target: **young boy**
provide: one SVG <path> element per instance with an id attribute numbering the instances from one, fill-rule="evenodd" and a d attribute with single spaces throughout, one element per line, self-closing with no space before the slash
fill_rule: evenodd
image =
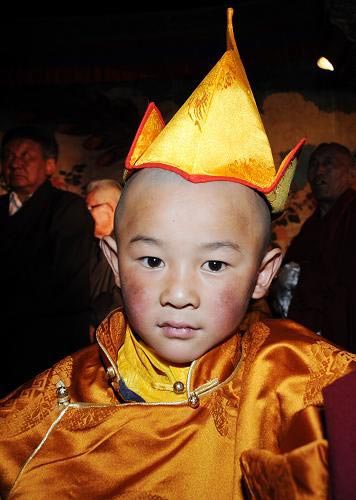
<path id="1" fill-rule="evenodd" d="M 122 290 L 125 312 L 113 311 L 97 329 L 98 344 L 68 357 L 4 400 L 1 415 L 1 489 L 4 498 L 176 499 L 243 498 L 245 494 L 258 498 L 327 498 L 327 448 L 319 415 L 322 404 L 322 387 L 356 367 L 355 358 L 291 321 L 256 322 L 243 336 L 238 330 L 251 298 L 263 297 L 282 260 L 279 249 L 269 249 L 270 211 L 280 211 L 286 199 L 299 144 L 275 174 L 269 147 L 233 38 L 230 9 L 228 51 L 168 125 L 164 126 L 156 108 L 150 105 L 127 158 L 127 180 L 116 215 L 119 262 L 118 283 Z"/>

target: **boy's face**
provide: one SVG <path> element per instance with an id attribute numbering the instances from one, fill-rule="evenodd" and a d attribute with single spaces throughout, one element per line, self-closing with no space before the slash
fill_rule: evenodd
<path id="1" fill-rule="evenodd" d="M 161 181 L 153 179 L 154 175 L 147 171 L 138 173 L 125 196 L 124 206 L 119 213 L 119 274 L 126 312 L 131 326 L 138 336 L 160 356 L 170 363 L 187 363 L 197 358 L 234 333 L 242 320 L 251 297 L 261 297 L 264 293 L 263 274 L 271 259 L 263 257 L 265 231 L 263 202 L 248 188 L 228 182 L 210 182 L 202 184 L 194 184 L 182 179 L 175 174 L 164 175 Z"/>

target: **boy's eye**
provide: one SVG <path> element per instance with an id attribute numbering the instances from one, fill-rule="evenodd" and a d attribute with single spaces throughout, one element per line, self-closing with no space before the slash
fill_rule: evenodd
<path id="1" fill-rule="evenodd" d="M 163 262 L 161 259 L 154 257 L 147 256 L 140 259 L 145 267 L 152 268 L 156 268 L 163 267 Z"/>
<path id="2" fill-rule="evenodd" d="M 202 267 L 204 268 L 203 269 L 213 272 L 218 272 L 226 268 L 227 266 L 227 264 L 221 261 L 213 260 L 212 260 L 205 262 Z"/>

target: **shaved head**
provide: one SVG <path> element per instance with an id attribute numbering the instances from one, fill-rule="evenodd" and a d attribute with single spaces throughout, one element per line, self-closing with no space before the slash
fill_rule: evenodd
<path id="1" fill-rule="evenodd" d="M 236 216 L 244 219 L 246 231 L 254 232 L 256 240 L 260 242 L 261 259 L 269 247 L 271 236 L 271 218 L 269 209 L 266 202 L 261 195 L 249 188 L 238 183 L 226 181 L 214 181 L 203 183 L 192 183 L 176 173 L 161 168 L 140 169 L 129 178 L 124 187 L 115 215 L 115 230 L 116 238 L 120 238 L 120 233 L 125 227 L 128 213 L 133 210 L 136 204 L 135 200 L 154 196 L 158 205 L 160 201 L 159 191 L 165 186 L 174 186 L 185 191 L 188 196 L 194 196 L 196 191 L 205 191 L 210 194 L 211 203 L 215 195 L 225 196 L 231 203 L 231 210 L 236 210 Z M 209 196 L 206 203 L 209 204 Z M 205 210 L 204 205 L 200 209 Z M 221 224 L 225 223 L 221 219 Z"/>

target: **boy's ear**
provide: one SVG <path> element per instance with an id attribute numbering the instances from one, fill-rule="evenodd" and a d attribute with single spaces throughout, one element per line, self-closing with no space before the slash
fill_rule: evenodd
<path id="1" fill-rule="evenodd" d="M 120 276 L 119 272 L 114 272 L 114 277 L 116 286 L 119 288 L 121 288 L 121 283 Z"/>
<path id="2" fill-rule="evenodd" d="M 110 249 L 111 256 L 112 260 L 112 262 L 116 262 L 116 265 L 112 266 L 111 267 L 112 271 L 113 271 L 115 283 L 118 288 L 121 288 L 121 284 L 120 275 L 118 267 L 118 252 L 114 252 L 114 251 Z"/>
<path id="3" fill-rule="evenodd" d="M 117 210 L 117 206 L 114 213 L 114 237 L 116 244 L 116 254 L 115 258 L 117 263 L 117 266 L 114 272 L 114 277 L 115 283 L 118 288 L 121 288 L 121 283 L 119 267 L 119 252 L 118 231 Z"/>
<path id="4" fill-rule="evenodd" d="M 261 263 L 254 291 L 251 298 L 258 299 L 264 296 L 267 292 L 271 283 L 279 268 L 281 264 L 282 260 L 282 254 L 281 249 L 277 248 L 273 248 L 266 253 Z"/>

